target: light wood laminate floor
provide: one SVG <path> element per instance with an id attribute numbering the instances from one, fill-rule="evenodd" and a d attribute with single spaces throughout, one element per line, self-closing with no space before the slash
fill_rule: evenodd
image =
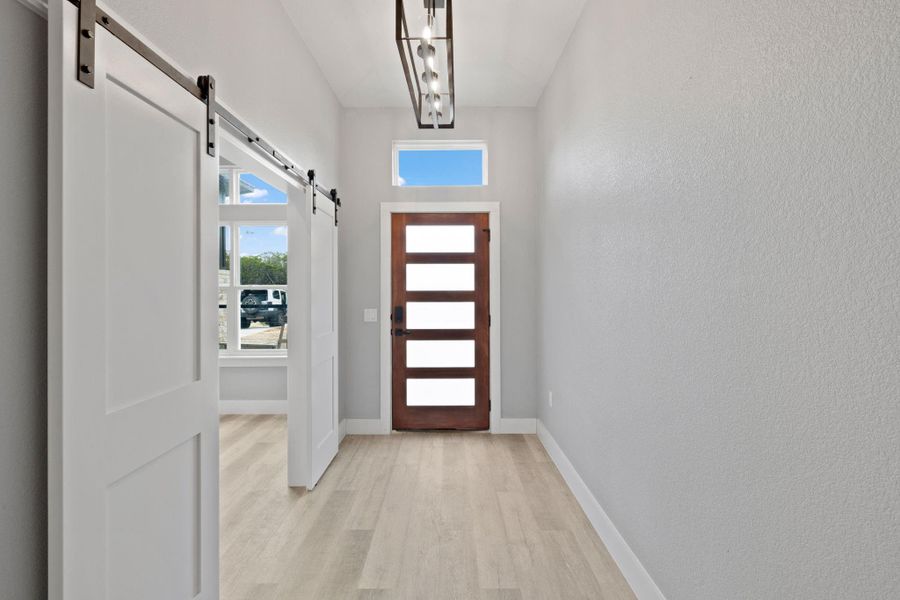
<path id="1" fill-rule="evenodd" d="M 593 599 L 634 599 L 632 592 L 535 436 L 470 433 L 405 433 L 388 436 L 347 436 L 338 455 L 314 491 L 296 490 L 286 486 L 286 419 L 281 416 L 226 416 L 221 419 L 221 596 L 223 600 L 340 599 Z"/>

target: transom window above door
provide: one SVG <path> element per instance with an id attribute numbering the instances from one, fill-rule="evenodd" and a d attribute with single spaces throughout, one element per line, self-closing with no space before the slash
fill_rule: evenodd
<path id="1" fill-rule="evenodd" d="M 479 141 L 399 141 L 393 143 L 393 185 L 399 187 L 447 187 L 486 186 L 488 182 L 488 156 L 486 143 Z"/>

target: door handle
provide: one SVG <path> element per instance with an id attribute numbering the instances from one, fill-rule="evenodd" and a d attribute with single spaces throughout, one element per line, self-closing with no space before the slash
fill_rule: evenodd
<path id="1" fill-rule="evenodd" d="M 404 329 L 398 328 L 393 330 L 393 335 L 397 337 L 407 336 L 413 333 L 412 331 Z"/>

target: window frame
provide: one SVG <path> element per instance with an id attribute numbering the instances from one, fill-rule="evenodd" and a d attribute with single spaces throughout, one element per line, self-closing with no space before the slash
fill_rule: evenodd
<path id="1" fill-rule="evenodd" d="M 488 146 L 486 141 L 482 140 L 394 140 L 392 144 L 392 183 L 393 187 L 418 189 L 429 188 L 478 188 L 488 186 L 489 179 L 488 164 Z M 482 183 L 471 185 L 399 185 L 399 153 L 404 150 L 412 150 L 417 151 L 426 150 L 478 150 L 482 152 Z"/>
<path id="2" fill-rule="evenodd" d="M 273 284 L 269 285 L 245 284 L 240 281 L 240 227 L 287 227 L 287 203 L 266 204 L 239 203 L 240 173 L 250 173 L 289 195 L 289 183 L 272 176 L 264 169 L 249 169 L 240 164 L 219 165 L 219 171 L 231 170 L 229 203 L 218 205 L 218 227 L 228 227 L 230 246 L 229 285 L 217 284 L 217 290 L 224 291 L 226 303 L 226 349 L 219 348 L 219 359 L 286 359 L 289 348 L 275 349 L 241 349 L 240 322 L 240 295 L 244 289 L 271 289 L 280 290 L 290 295 L 289 284 Z M 290 255 L 290 248 L 288 243 L 288 255 Z"/>

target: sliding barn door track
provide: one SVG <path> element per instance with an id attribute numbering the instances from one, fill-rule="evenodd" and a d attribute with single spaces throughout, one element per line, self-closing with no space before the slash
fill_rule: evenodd
<path id="1" fill-rule="evenodd" d="M 100 25 L 193 96 L 207 105 L 207 153 L 211 156 L 216 156 L 217 149 L 216 130 L 216 117 L 221 118 L 242 135 L 252 147 L 282 169 L 304 187 L 313 187 L 313 194 L 317 191 L 334 203 L 334 226 L 338 225 L 337 215 L 341 202 L 336 189 L 326 188 L 317 183 L 313 169 L 304 173 L 284 154 L 263 138 L 250 127 L 216 101 L 215 80 L 210 74 L 192 78 L 180 71 L 121 24 L 96 5 L 96 0 L 69 0 L 79 11 L 78 54 L 77 77 L 80 82 L 93 89 L 95 73 L 95 47 L 96 25 Z"/>

